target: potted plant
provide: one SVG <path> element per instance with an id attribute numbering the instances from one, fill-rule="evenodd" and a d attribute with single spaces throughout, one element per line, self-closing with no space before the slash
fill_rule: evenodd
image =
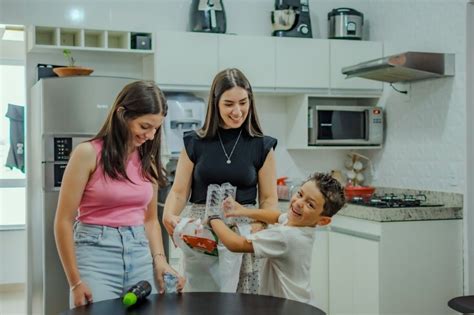
<path id="1" fill-rule="evenodd" d="M 76 61 L 72 54 L 72 52 L 68 49 L 64 49 L 63 54 L 67 62 L 68 66 L 64 67 L 58 67 L 53 69 L 54 72 L 60 77 L 69 76 L 73 76 L 88 75 L 92 73 L 94 69 L 83 67 L 77 66 L 75 65 Z"/>

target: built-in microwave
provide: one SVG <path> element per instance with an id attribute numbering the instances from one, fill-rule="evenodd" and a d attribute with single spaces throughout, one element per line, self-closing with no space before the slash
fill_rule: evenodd
<path id="1" fill-rule="evenodd" d="M 378 107 L 360 106 L 316 105 L 309 107 L 308 124 L 308 145 L 313 146 L 378 146 L 382 144 L 383 140 L 384 121 L 382 108 Z"/>

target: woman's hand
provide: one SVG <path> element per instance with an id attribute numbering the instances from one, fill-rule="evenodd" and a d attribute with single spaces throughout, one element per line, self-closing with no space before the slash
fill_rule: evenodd
<path id="1" fill-rule="evenodd" d="M 165 288 L 164 275 L 165 273 L 169 273 L 172 274 L 178 278 L 176 287 L 177 291 L 177 292 L 181 292 L 183 290 L 185 283 L 185 278 L 181 276 L 167 263 L 165 258 L 160 256 L 155 259 L 154 264 L 154 268 L 155 276 L 157 280 L 159 287 L 159 293 L 161 294 L 165 292 Z"/>
<path id="2" fill-rule="evenodd" d="M 175 215 L 169 214 L 165 214 L 163 217 L 163 223 L 165 228 L 170 236 L 173 237 L 174 230 L 176 226 L 180 221 L 180 217 Z"/>
<path id="3" fill-rule="evenodd" d="M 73 297 L 74 307 L 78 307 L 84 305 L 89 304 L 93 302 L 92 294 L 90 290 L 86 284 L 82 282 L 76 287 L 72 290 Z"/>

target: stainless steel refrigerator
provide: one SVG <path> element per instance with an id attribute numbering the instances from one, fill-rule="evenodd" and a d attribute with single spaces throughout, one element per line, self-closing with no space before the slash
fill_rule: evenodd
<path id="1" fill-rule="evenodd" d="M 33 87 L 31 93 L 31 104 L 27 110 L 27 148 L 26 152 L 27 162 L 27 246 L 28 250 L 27 291 L 27 314 L 56 314 L 69 308 L 69 287 L 55 245 L 53 225 L 62 176 L 72 150 L 77 144 L 90 138 L 98 132 L 118 92 L 127 84 L 136 80 L 127 78 L 86 76 L 82 77 L 48 78 L 39 80 Z"/>

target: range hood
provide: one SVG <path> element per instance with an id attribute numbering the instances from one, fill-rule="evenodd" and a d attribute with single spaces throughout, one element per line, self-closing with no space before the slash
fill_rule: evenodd
<path id="1" fill-rule="evenodd" d="M 393 83 L 396 82 L 405 82 L 433 78 L 437 78 L 449 76 L 454 76 L 454 54 L 416 52 L 415 52 L 407 52 L 399 54 L 372 60 L 354 65 L 342 68 L 342 73 L 346 75 L 346 78 L 359 77 L 373 80 Z"/>

